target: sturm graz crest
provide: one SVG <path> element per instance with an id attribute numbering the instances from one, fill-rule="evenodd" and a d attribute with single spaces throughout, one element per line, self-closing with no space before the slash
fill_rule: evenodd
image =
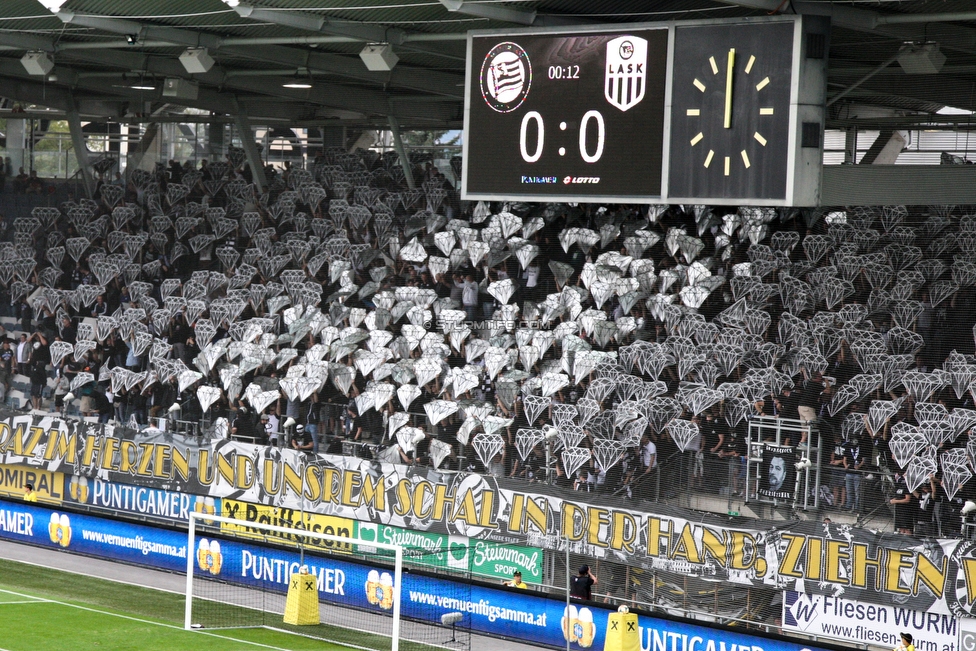
<path id="1" fill-rule="evenodd" d="M 608 102 L 622 111 L 626 111 L 641 102 L 645 95 L 647 67 L 647 40 L 632 36 L 622 36 L 611 40 L 607 44 L 605 91 L 605 96 Z"/>
<path id="2" fill-rule="evenodd" d="M 510 112 L 518 108 L 526 98 L 530 88 L 532 79 L 531 65 L 526 51 L 514 42 L 503 42 L 492 48 L 485 57 L 481 70 L 480 80 L 482 95 L 488 105 L 496 111 L 504 113 Z"/>

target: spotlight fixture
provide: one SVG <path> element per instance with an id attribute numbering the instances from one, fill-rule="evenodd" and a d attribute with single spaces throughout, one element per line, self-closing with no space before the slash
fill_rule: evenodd
<path id="1" fill-rule="evenodd" d="M 920 44 L 912 44 L 904 47 L 898 57 L 898 63 L 906 74 L 939 74 L 946 60 L 946 56 L 942 54 L 938 43 L 932 42 L 927 42 Z"/>
<path id="2" fill-rule="evenodd" d="M 179 60 L 187 72 L 193 74 L 202 74 L 208 72 L 214 65 L 214 60 L 209 54 L 206 48 L 188 48 L 184 53 L 180 55 Z"/>
<path id="3" fill-rule="evenodd" d="M 53 13 L 57 13 L 65 3 L 68 0 L 39 0 L 40 4 Z"/>
<path id="4" fill-rule="evenodd" d="M 298 69 L 292 79 L 282 84 L 282 88 L 293 89 L 308 89 L 312 88 L 311 78 L 310 77 L 307 69 Z"/>
<path id="5" fill-rule="evenodd" d="M 47 75 L 54 67 L 54 62 L 46 52 L 40 51 L 28 51 L 20 61 L 29 74 L 39 76 Z"/>
<path id="6" fill-rule="evenodd" d="M 129 45 L 136 45 L 138 42 L 138 34 L 129 34 L 125 36 L 126 40 Z"/>
<path id="7" fill-rule="evenodd" d="M 390 43 L 370 43 L 365 46 L 360 55 L 368 70 L 373 71 L 391 71 L 397 63 L 399 58 L 394 52 Z"/>

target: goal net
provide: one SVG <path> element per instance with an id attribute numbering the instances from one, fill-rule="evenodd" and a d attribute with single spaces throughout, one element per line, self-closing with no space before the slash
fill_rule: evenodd
<path id="1" fill-rule="evenodd" d="M 470 650 L 470 615 L 462 611 L 445 612 L 426 601 L 415 602 L 402 596 L 411 590 L 437 594 L 451 604 L 470 604 L 471 591 L 467 573 L 451 567 L 450 550 L 389 544 L 297 528 L 261 523 L 280 521 L 277 509 L 265 507 L 267 513 L 256 522 L 191 512 L 188 535 L 185 628 L 194 629 L 263 627 L 371 651 L 424 651 L 438 649 Z"/>

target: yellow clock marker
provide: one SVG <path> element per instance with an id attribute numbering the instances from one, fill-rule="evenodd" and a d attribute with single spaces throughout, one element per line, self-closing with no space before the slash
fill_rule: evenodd
<path id="1" fill-rule="evenodd" d="M 756 85 L 756 90 L 759 91 L 761 90 L 770 83 L 770 81 L 769 77 L 766 77 Z"/>
<path id="2" fill-rule="evenodd" d="M 709 63 L 710 63 L 713 74 L 718 74 L 719 69 L 718 68 L 717 63 L 714 57 L 715 56 L 713 56 L 709 58 Z"/>
<path id="3" fill-rule="evenodd" d="M 732 102 L 733 76 L 733 72 L 735 57 L 735 49 L 731 48 L 728 54 L 725 103 L 724 128 L 729 129 L 731 126 Z"/>
<path id="4" fill-rule="evenodd" d="M 700 116 L 700 109 L 687 109 L 686 115 L 689 116 Z"/>
<path id="5" fill-rule="evenodd" d="M 774 108 L 772 107 L 762 107 L 759 112 L 761 116 L 773 115 L 774 113 Z"/>
<path id="6" fill-rule="evenodd" d="M 706 88 L 706 87 L 701 81 L 696 78 L 693 83 L 701 92 L 705 92 Z"/>
<path id="7" fill-rule="evenodd" d="M 750 74 L 756 59 L 754 55 L 752 55 L 749 59 L 745 68 L 745 72 L 746 74 Z"/>
<path id="8" fill-rule="evenodd" d="M 729 158 L 728 156 L 724 158 L 724 175 L 729 177 L 730 173 L 730 156 Z"/>
<path id="9" fill-rule="evenodd" d="M 691 139 L 690 144 L 693 146 L 697 145 L 703 138 L 704 137 L 702 132 L 699 132 L 698 134 Z"/>
<path id="10" fill-rule="evenodd" d="M 707 168 L 709 167 L 713 159 L 714 154 L 714 150 L 709 150 L 709 151 L 704 162 L 704 167 Z"/>
<path id="11" fill-rule="evenodd" d="M 761 145 L 765 147 L 767 143 L 767 141 L 759 132 L 755 132 L 754 135 L 755 140 L 759 142 Z"/>
<path id="12" fill-rule="evenodd" d="M 745 149 L 740 152 L 744 164 L 747 169 L 751 166 L 751 164 L 747 153 Z"/>

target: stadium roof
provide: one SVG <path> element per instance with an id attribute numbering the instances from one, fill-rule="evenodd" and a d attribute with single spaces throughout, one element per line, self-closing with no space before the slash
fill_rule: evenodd
<path id="1" fill-rule="evenodd" d="M 833 127 L 846 125 L 852 104 L 881 107 L 872 120 L 916 122 L 947 107 L 976 111 L 976 7 L 971 0 L 643 0 L 551 0 L 502 2 L 495 0 L 4 0 L 0 5 L 0 96 L 65 112 L 75 108 L 85 117 L 165 116 L 190 108 L 216 114 L 243 112 L 256 121 L 301 124 L 387 124 L 391 114 L 406 128 L 455 128 L 461 125 L 466 30 L 475 29 L 755 16 L 779 12 L 829 15 L 833 20 L 828 95 L 856 86 L 830 108 Z M 947 59 L 939 74 L 906 75 L 893 58 L 905 44 L 935 41 Z M 367 42 L 391 42 L 400 62 L 389 72 L 369 72 L 358 55 Z M 207 73 L 190 75 L 178 59 L 188 47 L 205 47 L 216 63 Z M 196 100 L 162 96 L 164 79 L 180 78 L 200 83 Z M 27 51 L 45 51 L 55 65 L 49 74 L 30 75 L 20 60 Z M 285 88 L 291 81 L 312 88 Z"/>

